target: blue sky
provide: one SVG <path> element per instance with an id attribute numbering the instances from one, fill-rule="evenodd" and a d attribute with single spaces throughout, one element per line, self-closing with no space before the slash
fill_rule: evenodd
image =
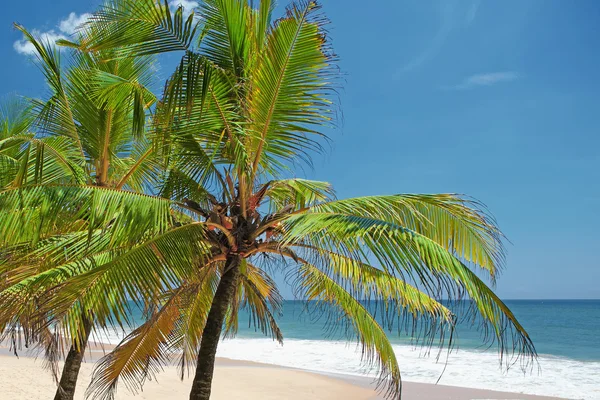
<path id="1" fill-rule="evenodd" d="M 600 18 L 600 3 L 594 0 L 571 2 L 556 0 L 487 1 L 483 0 L 401 1 L 324 0 L 324 10 L 332 22 L 328 29 L 346 81 L 340 94 L 344 120 L 341 129 L 330 133 L 335 142 L 329 154 L 315 160 L 315 170 L 306 172 L 307 177 L 334 182 L 340 197 L 376 194 L 454 192 L 470 194 L 488 205 L 509 239 L 507 267 L 496 286 L 502 298 L 600 298 L 600 263 L 596 254 L 600 248 L 600 140 L 598 119 L 600 102 L 600 54 L 597 42 Z M 58 36 L 67 35 L 81 14 L 92 11 L 100 3 L 95 0 L 30 0 L 24 3 L 7 1 L 0 16 L 0 50 L 3 57 L 0 92 L 40 96 L 44 87 L 42 76 L 24 53 L 28 50 L 19 44 L 20 35 L 11 27 L 14 20 L 33 30 Z M 165 78 L 170 70 L 164 68 L 159 72 Z"/>

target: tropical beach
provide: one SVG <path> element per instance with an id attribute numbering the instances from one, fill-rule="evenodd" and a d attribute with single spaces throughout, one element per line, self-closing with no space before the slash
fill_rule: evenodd
<path id="1" fill-rule="evenodd" d="M 371 380 L 354 377 L 334 377 L 301 370 L 243 361 L 226 359 L 218 359 L 216 365 L 213 399 L 221 400 L 242 398 L 251 400 L 272 399 L 331 399 L 342 398 L 352 400 L 376 400 L 385 398 L 377 393 Z M 3 378 L 2 389 L 6 398 L 39 400 L 49 398 L 55 390 L 55 385 L 49 374 L 39 374 L 40 362 L 31 357 L 16 358 L 3 352 L 0 356 L 0 373 Z M 449 399 L 457 400 L 490 399 L 551 400 L 560 398 L 448 386 L 407 382 L 405 385 L 403 398 L 410 399 L 438 400 Z M 138 399 L 155 400 L 169 398 L 185 398 L 191 384 L 189 379 L 180 380 L 175 366 L 165 368 L 158 380 L 148 382 L 143 392 L 134 394 L 123 389 L 115 395 L 115 399 Z M 93 366 L 93 362 L 83 364 L 81 388 L 76 391 L 75 399 L 84 399 L 84 388 L 90 383 Z M 232 385 L 228 378 L 232 375 L 236 375 L 236 384 Z M 93 351 L 88 355 L 91 362 L 96 358 Z"/>
<path id="2" fill-rule="evenodd" d="M 7 49 L 0 86 L 0 228 L 0 397 L 14 399 L 229 399 L 502 400 L 600 399 L 600 271 L 597 260 L 600 157 L 595 107 L 600 91 L 596 36 L 600 6 L 592 0 L 569 4 L 557 0 L 497 3 L 468 0 L 389 1 L 377 6 L 354 0 L 343 3 L 312 0 L 108 0 L 50 2 L 33 0 L 31 5 L 9 4 L 0 16 L 1 48 Z"/>

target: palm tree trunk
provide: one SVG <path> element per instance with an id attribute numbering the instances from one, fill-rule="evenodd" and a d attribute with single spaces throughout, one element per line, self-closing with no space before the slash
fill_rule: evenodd
<path id="1" fill-rule="evenodd" d="M 216 352 L 222 329 L 227 310 L 232 300 L 235 293 L 235 289 L 240 273 L 239 266 L 240 260 L 239 256 L 230 256 L 227 261 L 225 271 L 219 283 L 207 318 L 205 327 L 202 335 L 195 376 L 193 382 L 189 400 L 208 400 L 210 397 Z"/>
<path id="2" fill-rule="evenodd" d="M 92 327 L 92 323 L 89 319 L 84 319 L 84 337 L 81 338 L 81 344 L 78 349 L 76 346 L 72 345 L 66 358 L 58 387 L 55 395 L 54 400 L 72 400 L 74 397 L 78 376 L 85 351 Z"/>

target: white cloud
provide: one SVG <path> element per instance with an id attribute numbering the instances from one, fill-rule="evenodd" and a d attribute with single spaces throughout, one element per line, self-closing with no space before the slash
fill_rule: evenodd
<path id="1" fill-rule="evenodd" d="M 74 33 L 91 17 L 91 13 L 86 13 L 78 15 L 72 11 L 67 18 L 59 22 L 59 27 L 60 31 L 70 35 Z"/>
<path id="2" fill-rule="evenodd" d="M 500 83 L 515 81 L 521 77 L 517 72 L 509 71 L 501 72 L 484 73 L 472 75 L 464 79 L 461 83 L 455 86 L 447 87 L 445 88 L 449 89 L 466 89 L 483 86 L 491 86 Z"/>
<path id="3" fill-rule="evenodd" d="M 37 30 L 30 31 L 31 33 L 36 39 L 42 43 L 47 44 L 47 43 L 54 44 L 57 40 L 66 38 L 63 34 L 55 32 L 56 31 L 52 30 L 45 32 L 41 32 Z M 31 55 L 35 53 L 35 48 L 32 43 L 24 38 L 13 43 L 13 48 L 20 54 L 27 55 Z"/>
<path id="4" fill-rule="evenodd" d="M 196 8 L 199 6 L 199 3 L 195 1 L 185 0 L 170 0 L 168 3 L 170 8 L 174 11 L 181 5 L 184 9 L 183 14 L 184 18 L 188 17 L 194 10 Z"/>
<path id="5" fill-rule="evenodd" d="M 68 17 L 60 21 L 58 25 L 58 32 L 54 29 L 46 31 L 41 31 L 35 29 L 30 32 L 36 39 L 44 43 L 54 44 L 58 39 L 66 39 L 68 35 L 74 34 L 81 25 L 87 21 L 91 14 L 87 13 L 79 15 L 73 12 L 71 12 Z M 35 53 L 35 48 L 29 41 L 24 38 L 14 42 L 13 47 L 19 54 L 30 55 Z"/>

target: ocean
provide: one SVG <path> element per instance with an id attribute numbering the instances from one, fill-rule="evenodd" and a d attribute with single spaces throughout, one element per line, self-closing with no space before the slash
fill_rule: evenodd
<path id="1" fill-rule="evenodd" d="M 507 304 L 531 336 L 539 356 L 537 364 L 524 370 L 517 363 L 507 370 L 505 365 L 501 367 L 496 347 L 483 346 L 480 334 L 467 323 L 459 324 L 453 350 L 439 352 L 439 346 L 434 345 L 431 350 L 414 344 L 406 334 L 398 334 L 397 328 L 387 332 L 396 353 L 404 381 L 420 382 L 514 392 L 562 397 L 572 399 L 600 399 L 600 300 L 507 300 Z M 305 312 L 304 303 L 299 301 L 284 301 L 283 314 L 277 319 L 284 336 L 283 346 L 248 325 L 248 313 L 240 312 L 240 327 L 236 338 L 223 339 L 218 349 L 218 356 L 298 368 L 319 372 L 360 376 L 376 376 L 376 371 L 367 369 L 361 361 L 360 347 L 355 343 L 344 340 L 344 336 L 332 331 L 336 322 L 323 318 L 315 320 L 315 315 Z M 121 339 L 117 336 L 110 336 L 109 341 L 116 344 Z"/>

